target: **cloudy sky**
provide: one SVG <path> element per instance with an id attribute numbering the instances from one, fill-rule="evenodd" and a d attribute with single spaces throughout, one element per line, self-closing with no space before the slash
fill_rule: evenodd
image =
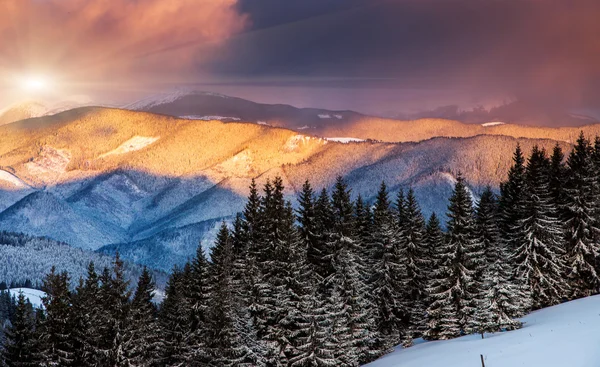
<path id="1" fill-rule="evenodd" d="M 332 108 L 351 108 L 369 112 L 412 111 L 448 104 L 489 106 L 511 100 L 523 99 L 580 110 L 597 109 L 600 104 L 600 23 L 600 2 L 591 0 L 301 0 L 0 0 L 0 99 L 9 100 L 43 93 L 45 97 L 61 98 L 68 95 L 87 95 L 98 101 L 127 99 L 180 86 L 227 93 L 259 101 Z M 48 88 L 36 91 L 31 89 L 31 78 L 47 79 Z"/>

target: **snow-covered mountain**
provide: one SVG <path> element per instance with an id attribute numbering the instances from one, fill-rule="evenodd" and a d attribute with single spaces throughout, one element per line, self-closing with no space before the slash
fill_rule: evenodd
<path id="1" fill-rule="evenodd" d="M 485 366 L 496 367 L 531 366 L 556 367 L 570 366 L 585 367 L 594 367 L 600 365 L 600 353 L 597 346 L 600 341 L 597 330 L 600 326 L 600 317 L 598 313 L 600 306 L 600 296 L 592 296 L 536 311 L 523 318 L 524 327 L 518 330 L 491 334 L 485 334 L 484 340 L 478 335 L 470 335 L 450 340 L 426 342 L 418 341 L 416 345 L 405 349 L 399 346 L 395 351 L 366 366 L 373 367 L 450 367 L 481 366 L 481 355 L 483 355 Z"/>
<path id="2" fill-rule="evenodd" d="M 313 134 L 323 130 L 324 125 L 342 125 L 363 118 L 362 114 L 351 111 L 334 111 L 311 108 L 297 108 L 289 105 L 279 104 L 262 104 L 235 97 L 228 96 L 216 93 L 182 89 L 171 92 L 156 94 L 124 106 L 125 109 L 163 114 L 177 117 L 201 120 L 245 121 L 265 125 L 281 127 Z"/>
<path id="3" fill-rule="evenodd" d="M 338 175 L 345 176 L 354 196 L 360 194 L 368 200 L 373 200 L 380 181 L 385 180 L 393 195 L 401 188 L 413 187 L 426 215 L 435 212 L 443 216 L 456 175 L 460 172 L 464 174 L 475 197 L 488 184 L 495 187 L 505 178 L 517 141 L 527 152 L 536 143 L 550 150 L 557 141 L 567 150 L 570 130 L 553 129 L 538 131 L 540 138 L 556 137 L 556 141 L 548 139 L 518 139 L 506 136 L 482 135 L 464 138 L 436 137 L 413 143 L 384 143 L 372 141 L 328 140 L 284 129 L 254 123 L 192 120 L 140 112 L 102 108 L 82 108 L 51 116 L 21 121 L 0 127 L 0 230 L 19 231 L 67 242 L 77 247 L 110 253 L 117 249 L 127 258 L 159 269 L 168 270 L 193 255 L 198 244 L 211 246 L 219 221 L 229 220 L 243 208 L 251 179 L 256 178 L 259 185 L 279 174 L 287 187 L 286 196 L 293 201 L 304 180 L 309 179 L 317 189 L 331 187 Z"/>

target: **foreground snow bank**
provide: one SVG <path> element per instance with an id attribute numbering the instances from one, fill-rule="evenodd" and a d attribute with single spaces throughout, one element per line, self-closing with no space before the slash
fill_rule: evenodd
<path id="1" fill-rule="evenodd" d="M 476 367 L 481 366 L 480 354 L 483 354 L 486 367 L 538 366 L 547 367 L 595 367 L 600 366 L 600 295 L 573 301 L 534 312 L 522 319 L 525 324 L 523 328 L 515 331 L 485 335 L 485 340 L 478 335 L 471 335 L 446 341 L 423 342 L 406 349 L 399 347 L 392 353 L 368 365 L 370 367 Z"/>

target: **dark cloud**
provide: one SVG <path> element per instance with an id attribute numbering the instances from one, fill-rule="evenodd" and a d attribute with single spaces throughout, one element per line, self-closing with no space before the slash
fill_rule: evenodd
<path id="1" fill-rule="evenodd" d="M 576 106 L 595 104 L 600 96 L 600 23 L 596 19 L 600 11 L 600 2 L 588 0 L 577 1 L 505 0 L 392 0 L 337 1 L 307 0 L 292 3 L 274 0 L 240 0 L 237 7 L 248 14 L 254 25 L 247 32 L 232 39 L 213 59 L 212 70 L 219 75 L 230 78 L 268 79 L 273 81 L 342 79 L 364 87 L 445 90 L 454 95 L 472 95 L 505 98 L 524 98 Z"/>

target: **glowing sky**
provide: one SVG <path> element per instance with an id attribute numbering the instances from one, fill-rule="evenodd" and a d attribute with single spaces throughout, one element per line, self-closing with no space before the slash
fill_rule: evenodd
<path id="1" fill-rule="evenodd" d="M 435 107 L 443 104 L 488 105 L 504 100 L 525 99 L 577 109 L 598 109 L 600 102 L 600 2 L 591 0 L 288 0 L 0 0 L 0 98 L 6 100 L 33 94 L 24 90 L 22 80 L 38 75 L 52 81 L 53 88 L 41 88 L 35 93 L 49 95 L 87 94 L 99 99 L 130 97 L 185 84 L 262 101 L 335 108 L 355 108 L 367 111 L 410 110 Z"/>

